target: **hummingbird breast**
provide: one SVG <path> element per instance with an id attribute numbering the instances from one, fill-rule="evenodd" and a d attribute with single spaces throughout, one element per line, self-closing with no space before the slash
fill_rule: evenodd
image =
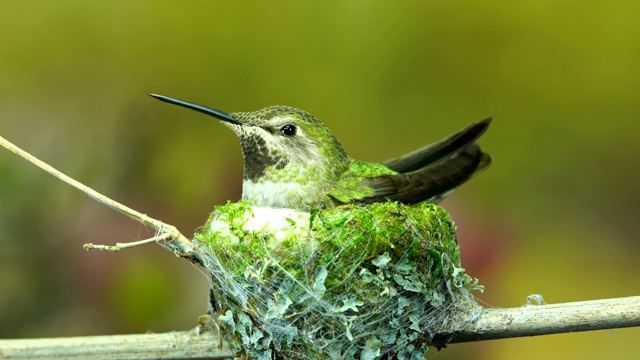
<path id="1" fill-rule="evenodd" d="M 314 156 L 309 157 L 303 156 L 299 153 L 295 154 L 279 155 L 272 152 L 265 152 L 248 151 L 245 155 L 245 172 L 243 182 L 243 190 L 242 199 L 248 201 L 257 206 L 277 208 L 287 208 L 305 210 L 327 203 L 328 199 L 327 191 L 337 181 L 338 176 L 335 172 L 336 168 L 335 164 L 327 164 L 322 157 Z"/>

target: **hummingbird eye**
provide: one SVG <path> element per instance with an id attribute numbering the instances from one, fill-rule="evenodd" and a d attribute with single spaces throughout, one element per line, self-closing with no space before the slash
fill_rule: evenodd
<path id="1" fill-rule="evenodd" d="M 297 127 L 294 125 L 288 124 L 290 125 L 284 125 L 284 126 L 280 128 L 280 133 L 285 136 L 290 137 L 295 136 L 297 131 Z"/>

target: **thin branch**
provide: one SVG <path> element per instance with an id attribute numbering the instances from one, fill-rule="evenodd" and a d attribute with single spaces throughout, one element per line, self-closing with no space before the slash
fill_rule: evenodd
<path id="1" fill-rule="evenodd" d="M 0 137 L 0 145 L 17 155 L 25 159 L 46 172 L 77 189 L 91 198 L 108 207 L 140 223 L 157 231 L 157 236 L 152 238 L 125 244 L 120 243 L 114 246 L 87 244 L 83 247 L 87 250 L 95 250 L 118 251 L 122 249 L 138 246 L 153 242 L 159 243 L 162 241 L 168 241 L 168 246 L 176 255 L 188 258 L 192 255 L 192 247 L 190 241 L 173 226 L 152 218 L 113 200 L 101 194 L 89 187 L 79 182 L 68 176 L 16 146 L 1 136 Z"/>
<path id="2" fill-rule="evenodd" d="M 24 359 L 76 359 L 80 360 L 125 359 L 233 359 L 233 353 L 228 344 L 221 342 L 218 336 L 211 333 L 197 334 L 193 331 L 183 331 L 166 333 L 99 336 L 33 339 L 0 340 L 0 353 L 3 359 L 11 360 Z"/>
<path id="3" fill-rule="evenodd" d="M 84 244 L 83 248 L 86 250 L 100 250 L 112 252 L 117 252 L 121 250 L 144 245 L 151 243 L 157 243 L 164 240 L 168 240 L 172 235 L 168 233 L 166 233 L 150 238 L 132 242 L 122 243 L 117 243 L 113 246 L 105 245 L 98 245 L 91 243 Z"/>
<path id="4" fill-rule="evenodd" d="M 530 336 L 555 334 L 640 326 L 640 296 L 631 297 L 542 305 L 527 305 L 517 308 L 485 308 L 476 322 L 467 327 L 461 332 L 453 336 L 448 336 L 447 343 L 456 343 Z"/>
<path id="5" fill-rule="evenodd" d="M 560 333 L 640 326 L 640 296 L 623 298 L 567 303 L 544 305 L 527 305 L 517 308 L 498 309 L 494 308 L 484 309 L 478 320 L 465 328 L 462 332 L 455 334 L 440 334 L 435 337 L 443 343 L 433 345 L 441 347 L 446 344 Z M 221 341 L 216 330 L 199 334 L 193 331 L 157 334 L 122 335 L 62 338 L 46 339 L 0 340 L 0 353 L 4 359 L 43 359 L 56 358 L 79 359 L 180 359 L 190 358 L 227 359 L 233 357 L 233 352 L 227 343 Z"/>

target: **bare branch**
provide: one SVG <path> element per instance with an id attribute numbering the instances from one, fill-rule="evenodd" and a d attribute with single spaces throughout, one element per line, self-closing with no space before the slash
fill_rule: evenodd
<path id="1" fill-rule="evenodd" d="M 16 146 L 4 138 L 0 136 L 0 145 L 35 165 L 46 172 L 77 189 L 91 198 L 108 207 L 140 223 L 157 231 L 157 235 L 153 238 L 126 244 L 120 243 L 114 246 L 87 244 L 83 247 L 87 250 L 100 250 L 115 251 L 154 242 L 168 241 L 167 247 L 177 255 L 187 258 L 192 256 L 192 247 L 190 241 L 173 226 L 152 218 L 113 200 L 101 194 L 89 187 L 75 180 Z"/>
<path id="2" fill-rule="evenodd" d="M 434 345 L 441 347 L 449 343 L 455 343 L 561 333 L 640 326 L 640 296 L 632 297 L 568 303 L 544 305 L 526 305 L 518 308 L 494 309 L 484 309 L 478 320 L 458 334 L 440 334 L 435 337 L 443 343 Z M 125 335 L 60 338 L 46 339 L 0 340 L 0 352 L 4 359 L 36 359 L 47 358 L 90 359 L 177 359 L 194 358 L 225 359 L 233 357 L 233 352 L 227 343 L 221 341 L 216 330 L 199 334 L 194 331 L 157 334 Z"/>
<path id="3" fill-rule="evenodd" d="M 84 244 L 83 248 L 86 250 L 100 250 L 112 252 L 117 252 L 121 250 L 144 245 L 151 243 L 158 243 L 161 241 L 169 239 L 171 236 L 171 234 L 165 233 L 164 234 L 156 236 L 146 239 L 132 242 L 124 243 L 115 243 L 117 244 L 112 246 L 106 245 L 97 245 L 90 243 Z"/>
<path id="4" fill-rule="evenodd" d="M 485 308 L 476 322 L 467 327 L 461 332 L 452 336 L 445 337 L 447 343 L 456 343 L 486 340 L 576 332 L 640 326 L 640 296 L 554 304 L 534 305 L 527 305 L 517 308 Z"/>
<path id="5" fill-rule="evenodd" d="M 228 344 L 222 343 L 217 335 L 210 333 L 198 334 L 193 331 L 185 331 L 155 334 L 145 334 L 52 338 L 8 340 L 0 340 L 0 353 L 3 359 L 76 359 L 90 360 L 107 359 L 213 359 L 229 359 L 233 357 L 233 353 Z"/>

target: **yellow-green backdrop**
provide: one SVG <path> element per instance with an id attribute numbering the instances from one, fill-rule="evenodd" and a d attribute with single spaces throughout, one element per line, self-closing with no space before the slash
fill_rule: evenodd
<path id="1" fill-rule="evenodd" d="M 77 179 L 145 213 L 172 224 L 188 235 L 203 222 L 214 205 L 240 198 L 242 159 L 236 137 L 213 119 L 150 99 L 148 93 L 166 94 L 229 111 L 252 111 L 274 103 L 304 108 L 328 124 L 353 158 L 375 161 L 402 154 L 490 115 L 495 121 L 480 143 L 495 159 L 492 167 L 443 202 L 457 222 L 465 267 L 487 287 L 478 297 L 490 307 L 520 307 L 530 293 L 540 293 L 550 303 L 639 295 L 640 167 L 640 2 L 631 0 L 593 1 L 325 1 L 321 2 L 193 1 L 42 1 L 0 2 L 0 134 Z M 194 267 L 158 247 L 148 246 L 116 254 L 82 251 L 84 242 L 113 243 L 149 237 L 149 231 L 101 206 L 4 150 L 0 152 L 0 338 L 13 338 L 153 332 L 189 329 L 206 309 L 207 281 Z M 638 329 L 615 330 L 453 345 L 440 353 L 429 351 L 428 359 L 619 359 L 637 355 Z"/>

